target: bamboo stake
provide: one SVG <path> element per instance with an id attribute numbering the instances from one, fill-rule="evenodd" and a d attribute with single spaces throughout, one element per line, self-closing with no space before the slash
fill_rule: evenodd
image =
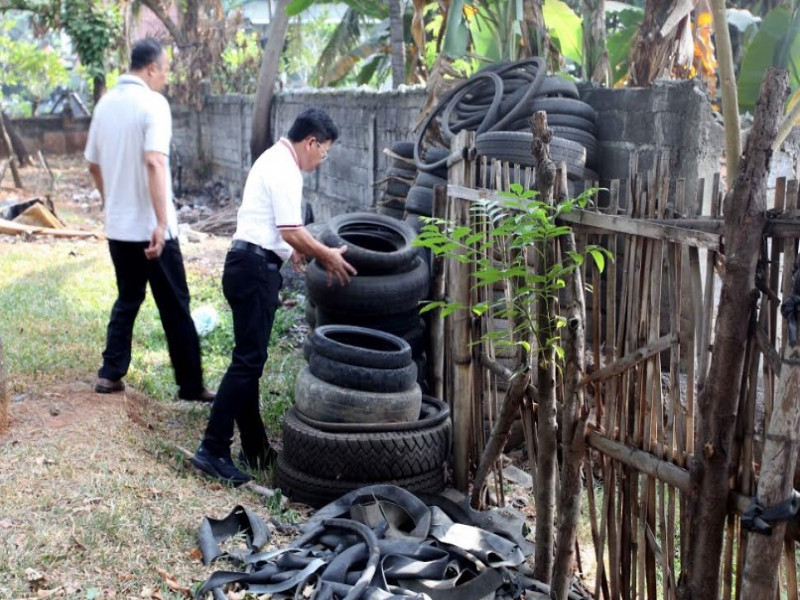
<path id="1" fill-rule="evenodd" d="M 435 398 L 445 399 L 445 367 L 446 343 L 444 319 L 434 317 L 431 321 L 431 341 L 432 387 Z M 432 296 L 434 300 L 442 300 L 446 297 L 447 263 L 442 256 L 433 256 L 433 292 Z M 433 217 L 446 218 L 447 214 L 447 191 L 445 187 L 439 186 L 434 189 Z"/>
<path id="2" fill-rule="evenodd" d="M 537 357 L 538 370 L 537 379 L 537 396 L 539 408 L 537 413 L 539 450 L 537 465 L 538 488 L 536 492 L 537 522 L 535 536 L 534 578 L 549 584 L 552 575 L 555 508 L 555 491 L 557 479 L 557 434 L 555 358 L 553 349 L 540 342 L 552 339 L 555 329 L 555 318 L 556 310 L 552 300 L 548 298 L 541 298 L 537 306 L 538 334 L 540 340 Z M 552 134 L 548 128 L 545 111 L 536 111 L 531 120 L 534 142 L 534 155 L 537 163 L 536 180 L 540 201 L 552 203 L 554 182 L 556 170 L 549 153 L 549 143 Z M 555 251 L 551 243 L 545 243 L 538 251 L 542 262 L 542 270 L 546 270 L 555 264 Z"/>
<path id="3" fill-rule="evenodd" d="M 575 545 L 577 538 L 577 527 L 580 515 L 582 486 L 580 469 L 585 453 L 585 433 L 590 411 L 585 402 L 583 380 L 585 348 L 585 302 L 581 270 L 577 269 L 569 275 L 565 291 L 566 326 L 564 335 L 565 343 L 564 405 L 562 423 L 563 466 L 561 475 L 560 504 L 561 508 L 551 590 L 551 596 L 559 600 L 566 600 L 568 594 L 573 571 L 573 563 L 576 556 Z M 572 233 L 559 238 L 563 257 L 576 251 L 576 245 Z M 566 170 L 560 167 L 557 188 L 566 189 Z"/>
<path id="4" fill-rule="evenodd" d="M 452 315 L 452 342 L 450 353 L 452 364 L 452 394 L 451 401 L 453 408 L 453 471 L 454 487 L 463 492 L 467 492 L 469 476 L 471 417 L 471 408 L 473 395 L 471 369 L 471 318 L 468 310 L 458 312 Z M 452 261 L 448 270 L 448 286 L 449 294 L 453 301 L 469 306 L 471 270 L 469 264 Z M 468 185 L 471 172 L 469 161 L 461 161 L 452 167 L 448 178 L 458 185 Z M 466 225 L 470 223 L 469 206 L 466 201 L 454 199 L 452 206 L 452 220 L 457 225 Z M 455 139 L 452 148 L 454 153 L 472 147 L 474 134 L 462 130 Z"/>
<path id="5" fill-rule="evenodd" d="M 777 418 L 771 419 L 765 441 L 757 497 L 764 506 L 770 506 L 785 500 L 792 490 L 792 482 L 800 440 L 800 343 L 790 338 L 784 346 L 783 360 L 776 398 Z M 776 593 L 780 560 L 786 524 L 783 520 L 772 525 L 772 534 L 768 536 L 749 533 L 747 537 L 747 550 L 743 568 L 744 572 L 742 594 L 743 598 L 768 598 Z M 800 254 L 793 266 L 794 280 L 791 299 L 800 298 Z"/>

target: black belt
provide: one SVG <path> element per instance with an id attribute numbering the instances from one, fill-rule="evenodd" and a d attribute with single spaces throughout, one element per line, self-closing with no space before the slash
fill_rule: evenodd
<path id="1" fill-rule="evenodd" d="M 241 250 L 253 253 L 267 260 L 271 264 L 275 264 L 279 269 L 283 262 L 277 254 L 258 245 L 242 240 L 233 240 L 231 246 L 231 250 Z"/>

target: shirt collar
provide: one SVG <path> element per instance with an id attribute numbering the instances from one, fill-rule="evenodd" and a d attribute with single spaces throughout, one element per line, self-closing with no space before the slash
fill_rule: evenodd
<path id="1" fill-rule="evenodd" d="M 133 84 L 148 87 L 146 83 L 139 76 L 128 73 L 119 76 L 117 84 Z"/>
<path id="2" fill-rule="evenodd" d="M 299 160 L 294 147 L 289 139 L 285 137 L 281 137 L 278 141 L 288 148 L 291 153 L 296 164 L 299 166 Z"/>

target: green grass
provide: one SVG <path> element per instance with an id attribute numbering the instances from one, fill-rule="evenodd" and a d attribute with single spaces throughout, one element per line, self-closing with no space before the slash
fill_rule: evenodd
<path id="1" fill-rule="evenodd" d="M 0 252 L 0 337 L 3 341 L 11 396 L 61 381 L 93 381 L 100 363 L 108 317 L 116 295 L 115 281 L 105 242 L 67 243 L 5 245 Z M 302 334 L 303 312 L 301 306 L 285 306 L 278 311 L 273 329 L 268 361 L 261 382 L 262 411 L 270 433 L 279 432 L 279 420 L 293 400 L 295 378 L 302 361 L 298 350 Z M 164 401 L 172 399 L 177 392 L 161 322 L 149 291 L 134 327 L 132 360 L 126 382 L 151 398 Z M 219 326 L 201 340 L 204 373 L 207 387 L 216 389 L 229 363 L 233 342 L 231 313 L 222 293 L 219 270 L 203 271 L 187 260 L 187 274 L 193 309 L 205 305 L 214 306 L 220 318 Z"/>

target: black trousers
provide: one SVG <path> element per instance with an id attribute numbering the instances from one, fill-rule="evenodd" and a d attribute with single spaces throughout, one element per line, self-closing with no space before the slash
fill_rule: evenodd
<path id="1" fill-rule="evenodd" d="M 280 304 L 279 293 L 283 281 L 277 264 L 264 257 L 245 250 L 231 249 L 226 257 L 222 281 L 224 294 L 232 310 L 234 334 L 234 346 L 231 363 L 226 372 L 217 391 L 203 440 L 204 446 L 213 453 L 224 455 L 229 452 L 234 432 L 234 423 L 239 427 L 243 452 L 248 457 L 264 457 L 269 444 L 260 413 L 259 396 L 259 383 L 268 355 L 267 351 L 276 312 Z"/>
<path id="2" fill-rule="evenodd" d="M 181 251 L 177 240 L 167 240 L 162 253 L 158 259 L 150 260 L 145 257 L 144 251 L 149 242 L 128 242 L 109 240 L 109 249 L 116 275 L 118 296 L 113 306 L 107 329 L 106 347 L 103 353 L 103 364 L 98 373 L 99 377 L 114 380 L 120 379 L 127 374 L 131 358 L 132 334 L 135 320 L 146 293 L 146 287 L 149 282 L 167 340 L 169 353 L 180 395 L 186 397 L 195 397 L 203 390 L 203 382 L 199 339 L 190 314 L 190 299 Z"/>

